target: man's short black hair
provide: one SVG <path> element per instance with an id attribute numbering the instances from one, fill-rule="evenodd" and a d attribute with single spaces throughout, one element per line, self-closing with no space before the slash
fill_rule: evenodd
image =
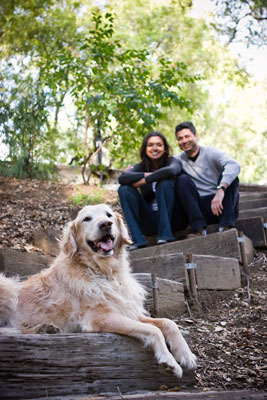
<path id="1" fill-rule="evenodd" d="M 175 136 L 177 136 L 177 132 L 178 132 L 184 129 L 189 129 L 195 136 L 196 132 L 196 129 L 194 125 L 191 121 L 186 121 L 184 122 L 183 122 L 177 125 L 175 129 Z"/>

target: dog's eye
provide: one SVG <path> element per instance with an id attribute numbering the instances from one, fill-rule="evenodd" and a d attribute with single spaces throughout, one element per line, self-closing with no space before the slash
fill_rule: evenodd
<path id="1" fill-rule="evenodd" d="M 88 216 L 84 218 L 83 222 L 88 222 L 92 220 L 92 217 Z"/>
<path id="2" fill-rule="evenodd" d="M 112 217 L 112 213 L 111 215 L 108 211 L 106 214 L 108 218 L 109 216 L 109 218 Z"/>

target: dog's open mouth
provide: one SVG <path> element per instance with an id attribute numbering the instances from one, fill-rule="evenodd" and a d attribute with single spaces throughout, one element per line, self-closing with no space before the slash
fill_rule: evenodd
<path id="1" fill-rule="evenodd" d="M 109 234 L 105 234 L 100 240 L 92 241 L 87 241 L 88 244 L 94 252 L 99 252 L 99 253 L 107 255 L 111 253 L 113 250 L 114 238 Z"/>

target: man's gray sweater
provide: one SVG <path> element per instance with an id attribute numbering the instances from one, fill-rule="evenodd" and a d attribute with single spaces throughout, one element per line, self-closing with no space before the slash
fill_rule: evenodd
<path id="1" fill-rule="evenodd" d="M 195 161 L 190 160 L 187 156 L 185 152 L 183 152 L 176 156 L 177 159 L 181 160 L 183 172 L 190 177 L 196 186 L 200 196 L 202 197 L 215 194 L 217 183 L 224 182 L 230 185 L 238 175 L 240 171 L 240 164 L 220 150 L 212 147 L 206 147 L 200 146 L 200 153 Z M 218 182 L 220 175 L 223 175 L 219 182 Z"/>

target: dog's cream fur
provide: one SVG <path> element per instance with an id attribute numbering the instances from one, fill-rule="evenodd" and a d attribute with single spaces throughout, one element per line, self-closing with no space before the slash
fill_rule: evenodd
<path id="1" fill-rule="evenodd" d="M 82 209 L 75 220 L 69 224 L 63 235 L 60 253 L 51 267 L 21 282 L 17 280 L 0 276 L 0 326 L 11 326 L 18 329 L 24 333 L 37 333 L 43 325 L 52 325 L 58 328 L 63 332 L 71 332 L 74 326 L 79 326 L 82 332 L 112 332 L 136 337 L 153 348 L 158 363 L 163 364 L 180 378 L 182 374 L 182 370 L 178 362 L 188 368 L 196 368 L 196 357 L 191 351 L 175 323 L 169 319 L 150 318 L 144 308 L 145 291 L 130 272 L 129 264 L 127 257 L 126 245 L 130 243 L 128 233 L 120 215 L 104 204 L 93 206 L 87 206 Z"/>

